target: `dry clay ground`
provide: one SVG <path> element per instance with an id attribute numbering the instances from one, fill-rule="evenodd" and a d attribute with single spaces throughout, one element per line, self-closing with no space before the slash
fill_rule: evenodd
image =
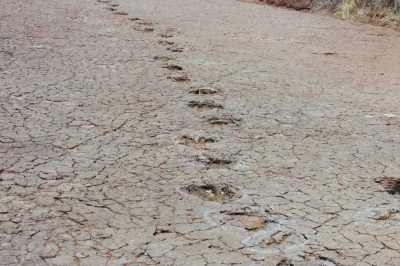
<path id="1" fill-rule="evenodd" d="M 374 265 L 400 265 L 400 156 L 400 77 L 400 33 L 365 25 L 353 25 L 330 18 L 228 0 L 121 0 L 112 2 L 91 0 L 42 1 L 38 0 L 1 0 L 0 5 L 0 163 L 0 193 L 1 265 Z"/>

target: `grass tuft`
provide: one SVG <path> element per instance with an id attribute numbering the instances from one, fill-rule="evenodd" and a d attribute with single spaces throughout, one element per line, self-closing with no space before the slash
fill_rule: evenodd
<path id="1" fill-rule="evenodd" d="M 355 0 L 347 0 L 347 1 L 343 3 L 340 7 L 340 11 L 343 19 L 348 19 L 352 17 L 353 15 L 357 14 L 359 9 Z"/>

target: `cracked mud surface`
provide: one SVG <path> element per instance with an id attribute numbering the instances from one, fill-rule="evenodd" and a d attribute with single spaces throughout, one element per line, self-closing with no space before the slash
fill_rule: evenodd
<path id="1" fill-rule="evenodd" d="M 400 90 L 399 33 L 366 25 L 358 26 L 324 17 L 228 0 L 207 1 L 145 0 L 16 1 L 4 0 L 0 2 L 0 131 L 0 256 L 2 265 L 374 265 L 400 265 L 400 209 L 399 205 L 400 155 Z M 200 111 L 187 107 L 191 102 L 202 103 L 206 100 L 225 107 Z M 226 187 L 233 189 L 233 198 L 224 199 L 221 192 Z"/>

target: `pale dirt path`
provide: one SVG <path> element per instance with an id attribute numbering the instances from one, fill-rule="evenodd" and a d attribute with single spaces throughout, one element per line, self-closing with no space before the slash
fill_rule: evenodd
<path id="1" fill-rule="evenodd" d="M 95 0 L 41 1 L 5 1 L 0 2 L 0 121 L 0 193 L 1 265 L 382 265 L 400 265 L 400 217 L 399 196 L 386 193 L 380 184 L 396 186 L 396 178 L 400 178 L 400 107 L 400 78 L 399 33 L 366 25 L 353 25 L 330 18 L 228 0 L 206 1 L 136 0 L 99 3 Z M 216 94 L 203 96 L 192 93 L 203 89 Z M 199 198 L 218 199 L 218 201 L 203 201 Z"/>

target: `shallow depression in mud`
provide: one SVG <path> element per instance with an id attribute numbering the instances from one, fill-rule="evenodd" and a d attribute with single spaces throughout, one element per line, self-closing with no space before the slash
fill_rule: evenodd
<path id="1" fill-rule="evenodd" d="M 160 61 L 166 62 L 173 59 L 173 57 L 160 55 L 156 55 L 158 56 L 154 56 L 154 59 Z"/>
<path id="2" fill-rule="evenodd" d="M 206 163 L 209 168 L 212 169 L 225 169 L 229 167 L 229 166 L 233 161 L 228 160 L 216 159 L 211 159 L 210 161 Z"/>
<path id="3" fill-rule="evenodd" d="M 207 122 L 212 125 L 218 126 L 222 126 L 231 124 L 235 125 L 238 124 L 239 120 L 233 119 L 232 117 L 226 116 L 220 116 L 216 117 L 212 117 L 207 119 Z"/>
<path id="4" fill-rule="evenodd" d="M 179 143 L 184 145 L 193 147 L 198 148 L 205 146 L 208 143 L 213 143 L 217 141 L 214 138 L 210 137 L 211 138 L 203 137 L 196 138 L 188 136 L 183 136 L 180 141 Z"/>
<path id="5" fill-rule="evenodd" d="M 171 41 L 160 40 L 158 43 L 162 45 L 172 45 L 175 43 Z"/>
<path id="6" fill-rule="evenodd" d="M 162 68 L 167 68 L 169 70 L 175 71 L 179 71 L 183 70 L 183 67 L 180 66 L 175 64 L 170 64 L 165 66 Z"/>
<path id="7" fill-rule="evenodd" d="M 235 221 L 239 222 L 241 226 L 247 230 L 252 231 L 256 231 L 264 229 L 266 222 L 265 218 L 257 216 L 252 215 L 248 215 L 244 213 L 227 213 L 225 212 L 228 217 L 232 217 Z M 230 218 L 226 219 L 229 220 L 229 219 Z"/>
<path id="8" fill-rule="evenodd" d="M 219 92 L 219 90 L 211 87 L 201 87 L 203 88 L 198 88 L 192 89 L 189 93 L 198 95 L 203 96 L 211 96 Z"/>
<path id="9" fill-rule="evenodd" d="M 375 179 L 375 182 L 379 184 L 383 187 L 385 191 L 392 195 L 399 194 L 400 194 L 400 178 L 395 178 L 381 177 L 383 178 L 379 178 Z"/>
<path id="10" fill-rule="evenodd" d="M 234 157 L 228 154 L 219 153 L 215 154 L 211 153 L 206 153 L 202 155 L 197 157 L 196 160 L 197 161 L 205 165 L 207 169 L 229 169 L 236 161 Z"/>
<path id="11" fill-rule="evenodd" d="M 233 199 L 240 198 L 237 190 L 226 184 L 203 184 L 195 185 L 197 184 L 193 184 L 183 187 L 183 190 L 193 196 L 195 196 L 205 201 L 213 201 L 222 203 Z"/>
<path id="12" fill-rule="evenodd" d="M 183 83 L 187 83 L 191 81 L 191 79 L 186 76 L 167 76 L 167 79 L 170 79 L 174 81 L 174 82 Z"/>
<path id="13" fill-rule="evenodd" d="M 168 47 L 167 50 L 172 52 L 177 53 L 183 52 L 184 48 L 175 46 L 170 46 L 172 47 Z"/>
<path id="14" fill-rule="evenodd" d="M 223 109 L 223 106 L 212 101 L 190 101 L 188 105 L 190 107 L 199 111 L 204 111 L 214 109 Z"/>

